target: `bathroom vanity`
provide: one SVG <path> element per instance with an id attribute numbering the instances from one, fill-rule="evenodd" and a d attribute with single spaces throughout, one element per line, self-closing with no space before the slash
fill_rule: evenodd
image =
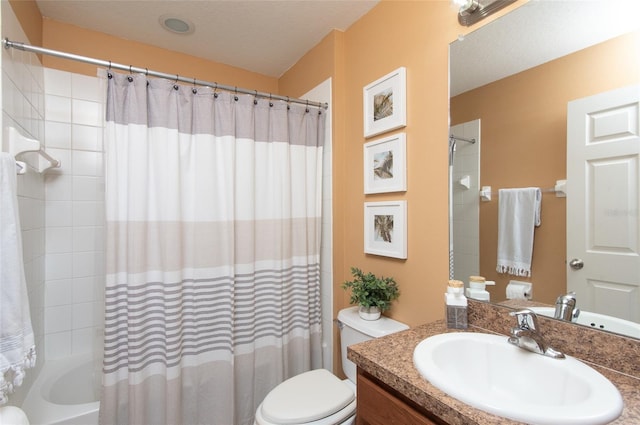
<path id="1" fill-rule="evenodd" d="M 446 394 L 425 380 L 413 365 L 413 351 L 422 340 L 434 335 L 453 331 L 446 328 L 444 321 L 437 321 L 395 334 L 349 347 L 348 358 L 358 365 L 358 382 L 357 423 L 365 425 L 414 424 L 488 425 L 520 423 L 493 415 L 472 407 Z M 551 344 L 566 354 L 577 358 L 595 369 L 611 381 L 619 389 L 624 401 L 623 413 L 613 424 L 640 424 L 640 341 L 628 338 L 539 317 L 542 329 Z M 469 307 L 469 332 L 498 333 L 506 336 L 514 323 L 507 307 L 472 301 Z"/>

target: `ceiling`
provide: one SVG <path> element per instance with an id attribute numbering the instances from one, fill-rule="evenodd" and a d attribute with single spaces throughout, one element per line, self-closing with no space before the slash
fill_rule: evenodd
<path id="1" fill-rule="evenodd" d="M 640 29 L 640 0 L 532 0 L 501 18 L 471 33 L 452 44 L 450 52 L 451 84 L 451 97 L 456 95 L 599 43 L 617 36 Z"/>
<path id="2" fill-rule="evenodd" d="M 343 31 L 374 7 L 378 0 L 108 0 L 36 0 L 43 16 L 62 22 L 230 65 L 278 78 L 334 29 Z M 527 4 L 509 13 L 509 19 L 501 18 L 465 36 L 463 40 L 451 45 L 451 94 L 455 95 L 633 30 L 639 28 L 640 0 L 530 0 Z M 159 23 L 162 16 L 173 16 L 190 21 L 196 26 L 192 34 L 174 34 L 164 29 Z"/>
<path id="3" fill-rule="evenodd" d="M 230 0 L 196 1 L 168 0 L 36 0 L 43 17 L 127 39 L 184 53 L 237 67 L 273 77 L 279 77 L 334 29 L 345 30 L 377 4 L 379 0 Z M 160 17 L 168 15 L 189 21 L 195 25 L 195 31 L 190 34 L 175 34 L 164 29 L 159 23 Z"/>

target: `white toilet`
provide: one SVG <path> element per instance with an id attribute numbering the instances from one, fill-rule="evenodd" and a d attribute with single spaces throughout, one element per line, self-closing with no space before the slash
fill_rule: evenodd
<path id="1" fill-rule="evenodd" d="M 379 320 L 367 321 L 360 319 L 357 306 L 341 310 L 338 315 L 338 322 L 340 333 L 343 370 L 348 379 L 342 381 L 325 369 L 317 369 L 297 375 L 283 382 L 270 391 L 256 411 L 255 425 L 336 425 L 340 424 L 347 425 L 355 423 L 356 399 L 355 395 L 356 365 L 347 359 L 347 346 L 407 329 L 407 325 L 383 316 Z"/>

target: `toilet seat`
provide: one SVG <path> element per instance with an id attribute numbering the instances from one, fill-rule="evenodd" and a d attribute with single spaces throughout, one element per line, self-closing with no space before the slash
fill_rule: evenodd
<path id="1" fill-rule="evenodd" d="M 324 369 L 317 369 L 293 377 L 280 384 L 271 391 L 258 408 L 256 412 L 256 425 L 286 425 L 297 424 L 320 425 L 333 425 L 342 423 L 354 415 L 356 406 L 355 389 L 352 383 L 343 381 Z"/>

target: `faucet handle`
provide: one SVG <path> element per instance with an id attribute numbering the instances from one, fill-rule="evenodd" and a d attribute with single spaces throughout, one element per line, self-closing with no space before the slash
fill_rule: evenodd
<path id="1" fill-rule="evenodd" d="M 519 311 L 513 311 L 509 313 L 512 316 L 516 316 L 517 326 L 520 329 L 527 329 L 533 331 L 537 331 L 538 327 L 537 317 L 536 313 L 529 309 L 523 309 Z"/>

